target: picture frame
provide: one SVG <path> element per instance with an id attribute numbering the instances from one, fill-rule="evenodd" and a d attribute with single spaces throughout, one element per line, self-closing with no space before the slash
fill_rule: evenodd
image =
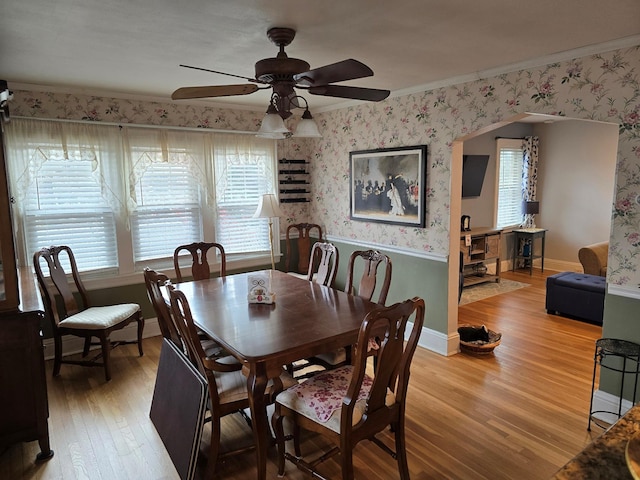
<path id="1" fill-rule="evenodd" d="M 412 146 L 356 151 L 350 152 L 350 218 L 353 220 L 419 227 L 425 227 L 426 171 L 427 145 Z"/>

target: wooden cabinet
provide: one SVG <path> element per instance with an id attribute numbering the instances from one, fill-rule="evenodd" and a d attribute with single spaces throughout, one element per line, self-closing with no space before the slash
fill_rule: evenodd
<path id="1" fill-rule="evenodd" d="M 1 227 L 0 242 L 0 448 L 17 442 L 38 440 L 41 451 L 36 457 L 37 461 L 47 460 L 53 456 L 53 452 L 50 448 L 48 426 L 48 406 L 41 327 L 43 313 L 39 311 L 23 312 L 19 309 L 19 290 L 14 248 L 1 126 L 0 124 L 0 223 Z"/>
<path id="2" fill-rule="evenodd" d="M 464 277 L 464 286 L 468 286 L 491 281 L 500 282 L 500 260 L 501 230 L 485 228 L 476 228 L 466 232 L 461 232 L 460 244 L 461 258 L 461 267 Z M 488 264 L 492 267 L 493 273 L 489 272 Z"/>

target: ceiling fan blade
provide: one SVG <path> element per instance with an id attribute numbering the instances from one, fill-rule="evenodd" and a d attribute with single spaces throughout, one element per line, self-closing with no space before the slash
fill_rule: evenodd
<path id="1" fill-rule="evenodd" d="M 213 73 L 244 79 L 252 82 L 259 83 L 265 83 L 253 78 L 247 77 L 214 70 L 198 67 L 181 64 L 179 66 L 181 67 L 198 70 Z"/>
<path id="2" fill-rule="evenodd" d="M 377 102 L 385 99 L 390 95 L 390 91 L 386 90 L 366 88 L 337 85 L 323 85 L 325 86 L 311 87 L 308 89 L 309 93 L 316 95 L 328 96 Z"/>
<path id="3" fill-rule="evenodd" d="M 315 86 L 325 85 L 332 83 L 372 76 L 373 72 L 368 66 L 354 59 L 348 59 L 343 61 L 317 68 L 295 75 L 294 80 L 298 83 L 309 86 L 317 85 Z"/>
<path id="4" fill-rule="evenodd" d="M 192 87 L 183 87 L 178 89 L 172 93 L 171 98 L 174 100 L 199 98 L 216 97 L 242 95 L 252 94 L 260 88 L 256 85 L 252 84 L 240 84 L 238 85 L 208 86 Z"/>

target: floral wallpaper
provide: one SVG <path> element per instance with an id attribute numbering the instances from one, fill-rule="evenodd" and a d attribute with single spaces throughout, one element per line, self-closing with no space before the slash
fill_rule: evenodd
<path id="1" fill-rule="evenodd" d="M 379 103 L 368 103 L 314 115 L 324 136 L 320 139 L 292 139 L 279 142 L 279 157 L 309 158 L 311 162 L 312 200 L 310 204 L 283 204 L 287 223 L 311 220 L 322 225 L 327 233 L 334 236 L 447 255 L 449 229 L 451 146 L 455 139 L 524 112 L 558 115 L 617 123 L 620 131 L 617 162 L 615 203 L 612 207 L 613 230 L 610 246 L 609 282 L 619 285 L 640 287 L 640 46 L 504 74 L 490 78 L 388 99 Z M 427 198 L 427 228 L 417 228 L 353 221 L 349 219 L 349 151 L 422 144 L 428 145 Z M 142 101 L 35 91 L 16 91 L 11 106 L 12 115 L 19 116 L 254 131 L 258 129 L 263 113 L 172 103 Z"/>
<path id="2" fill-rule="evenodd" d="M 608 269 L 609 281 L 619 285 L 640 286 L 640 46 L 501 75 L 490 78 L 389 99 L 383 103 L 361 105 L 317 115 L 323 135 L 313 153 L 314 163 L 312 217 L 333 235 L 443 254 L 448 254 L 450 165 L 452 140 L 524 112 L 559 115 L 619 124 L 616 197 L 613 212 L 613 236 L 610 246 L 612 256 Z M 427 228 L 401 228 L 389 225 L 350 221 L 349 216 L 349 151 L 421 144 L 428 144 L 427 213 Z"/>

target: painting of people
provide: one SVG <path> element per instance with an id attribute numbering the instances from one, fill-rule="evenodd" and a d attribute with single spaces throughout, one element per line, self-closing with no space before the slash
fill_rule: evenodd
<path id="1" fill-rule="evenodd" d="M 390 223 L 425 227 L 425 194 L 426 172 L 425 167 L 427 150 L 427 146 L 415 146 L 350 152 L 351 187 L 351 219 L 356 220 Z"/>

